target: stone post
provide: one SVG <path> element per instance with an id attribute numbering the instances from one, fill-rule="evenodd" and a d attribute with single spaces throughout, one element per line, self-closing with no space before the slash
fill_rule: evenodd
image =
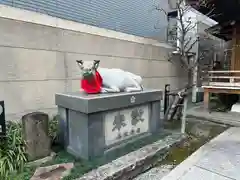
<path id="1" fill-rule="evenodd" d="M 23 133 L 24 139 L 26 143 L 26 149 L 28 156 L 28 160 L 30 161 L 45 157 L 50 155 L 51 151 L 50 145 L 50 139 L 48 135 L 48 126 L 49 118 L 47 114 L 40 112 L 32 112 L 34 113 L 27 114 L 22 117 Z"/>

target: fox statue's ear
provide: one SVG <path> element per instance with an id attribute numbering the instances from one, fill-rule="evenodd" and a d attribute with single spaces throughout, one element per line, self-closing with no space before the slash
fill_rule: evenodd
<path id="1" fill-rule="evenodd" d="M 76 60 L 77 63 L 81 70 L 83 67 L 83 61 L 81 60 Z"/>
<path id="2" fill-rule="evenodd" d="M 99 66 L 100 60 L 94 60 L 93 69 L 95 69 L 96 70 Z"/>

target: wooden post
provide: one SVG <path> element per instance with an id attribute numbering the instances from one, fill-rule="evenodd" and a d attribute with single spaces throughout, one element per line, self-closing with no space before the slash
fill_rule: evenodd
<path id="1" fill-rule="evenodd" d="M 233 27 L 232 44 L 232 49 L 231 66 L 231 70 L 239 71 L 240 69 L 240 25 L 238 24 L 237 24 Z M 235 76 L 236 76 L 240 75 L 237 73 L 232 74 Z"/>
<path id="2" fill-rule="evenodd" d="M 204 89 L 204 108 L 207 110 L 209 110 L 209 93 L 208 89 Z"/>
<path id="3" fill-rule="evenodd" d="M 232 42 L 231 41 L 232 45 L 232 49 L 231 62 L 231 70 L 235 70 L 236 60 L 236 51 L 237 37 L 237 31 L 236 27 L 233 27 Z"/>

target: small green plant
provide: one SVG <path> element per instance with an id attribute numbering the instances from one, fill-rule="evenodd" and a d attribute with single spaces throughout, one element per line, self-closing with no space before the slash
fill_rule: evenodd
<path id="1" fill-rule="evenodd" d="M 25 148 L 25 143 L 22 136 L 22 127 L 20 123 L 12 122 L 8 122 L 7 125 L 7 133 L 6 140 L 0 140 L 0 179 L 2 179 L 7 180 L 10 173 L 18 171 L 23 169 L 24 165 L 27 160 L 27 158 Z"/>
<path id="2" fill-rule="evenodd" d="M 53 117 L 49 122 L 49 136 L 51 139 L 52 143 L 53 143 L 57 141 L 58 133 L 58 117 L 57 115 Z"/>

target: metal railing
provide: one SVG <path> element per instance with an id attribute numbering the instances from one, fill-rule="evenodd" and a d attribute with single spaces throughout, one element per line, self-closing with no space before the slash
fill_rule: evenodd
<path id="1" fill-rule="evenodd" d="M 209 71 L 205 73 L 206 75 L 203 79 L 203 86 L 223 87 L 236 87 L 240 88 L 240 71 L 223 70 L 219 70 L 217 71 Z"/>

